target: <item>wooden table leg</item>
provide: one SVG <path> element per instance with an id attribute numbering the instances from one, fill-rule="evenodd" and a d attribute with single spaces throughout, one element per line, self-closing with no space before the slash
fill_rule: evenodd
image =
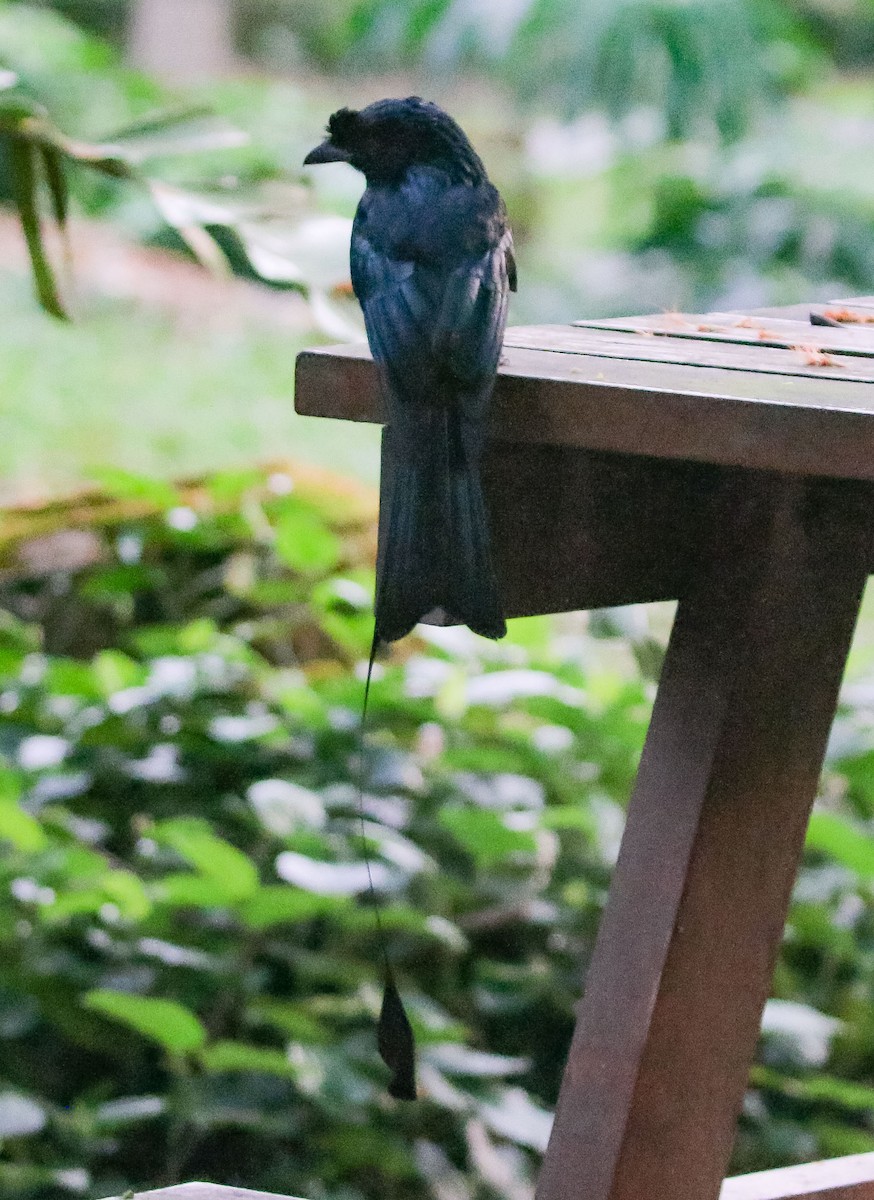
<path id="1" fill-rule="evenodd" d="M 850 641 L 871 560 L 873 494 L 868 485 L 729 472 L 714 504 L 710 544 L 703 547 L 697 580 L 680 602 L 607 907 L 594 951 L 538 1190 L 538 1200 L 717 1200 L 725 1173 L 828 736 Z"/>

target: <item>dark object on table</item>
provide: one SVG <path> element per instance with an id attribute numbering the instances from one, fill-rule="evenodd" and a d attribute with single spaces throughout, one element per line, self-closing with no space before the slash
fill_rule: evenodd
<path id="1" fill-rule="evenodd" d="M 811 311 L 810 316 L 810 321 L 812 325 L 822 326 L 836 328 L 842 328 L 842 323 L 823 313 Z"/>

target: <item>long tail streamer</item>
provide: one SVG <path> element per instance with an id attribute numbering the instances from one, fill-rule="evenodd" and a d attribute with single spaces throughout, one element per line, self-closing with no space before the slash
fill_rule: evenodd
<path id="1" fill-rule="evenodd" d="M 368 706 L 373 669 L 380 638 L 375 629 L 369 657 L 360 728 L 361 753 L 358 786 L 358 812 L 361 830 L 362 848 L 367 869 L 369 897 L 373 907 L 384 975 L 384 992 L 377 1028 L 377 1044 L 380 1056 L 392 1073 L 388 1088 L 389 1095 L 400 1100 L 415 1100 L 417 1096 L 415 1077 L 415 1044 L 413 1032 L 397 987 L 380 916 L 380 902 L 375 889 L 365 824 L 364 795 L 365 754 Z"/>

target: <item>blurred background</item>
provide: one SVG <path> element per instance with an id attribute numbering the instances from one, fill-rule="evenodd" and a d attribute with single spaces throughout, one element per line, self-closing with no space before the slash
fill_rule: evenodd
<path id="1" fill-rule="evenodd" d="M 244 460 L 282 443 L 317 460 L 326 456 L 372 479 L 376 458 L 340 433 L 294 421 L 289 400 L 294 352 L 318 331 L 337 340 L 358 322 L 354 307 L 330 302 L 345 285 L 347 224 L 363 184 L 349 167 L 303 172 L 299 163 L 335 107 L 418 91 L 450 107 L 474 139 L 508 204 L 516 235 L 522 283 L 511 322 L 556 321 L 609 313 L 750 306 L 846 296 L 869 290 L 874 273 L 871 57 L 874 53 L 874 13 L 868 0 L 588 0 L 582 7 L 559 0 L 411 0 L 339 0 L 329 5 L 301 0 L 62 0 L 0 5 L 0 55 L 68 135 L 102 140 L 154 110 L 205 104 L 241 133 L 237 149 L 218 139 L 140 147 L 151 176 L 197 194 L 178 221 L 249 220 L 254 203 L 275 217 L 255 269 L 293 294 L 221 288 L 156 251 L 185 245 L 146 192 L 83 170 L 73 176 L 76 216 L 86 225 L 73 236 L 86 328 L 70 337 L 32 315 L 14 278 L 4 281 L 0 304 L 15 349 L 0 368 L 11 436 L 0 447 L 0 485 L 7 495 L 38 494 L 110 459 L 128 467 L 175 472 Z M 253 272 L 225 236 L 222 247 L 237 273 Z M 10 266 L 21 259 L 10 227 L 3 256 Z M 131 335 L 129 306 L 138 308 L 137 337 Z M 315 312 L 300 299 L 315 290 Z"/>
<path id="2" fill-rule="evenodd" d="M 89 1200 L 193 1177 L 325 1200 L 531 1200 L 585 966 L 603 906 L 672 615 L 671 605 L 515 622 L 500 646 L 455 631 L 423 630 L 377 667 L 364 824 L 400 979 L 421 1047 L 422 1103 L 400 1109 L 387 1100 L 371 1032 L 380 997 L 355 812 L 361 671 L 371 638 L 377 431 L 294 416 L 294 357 L 304 345 L 362 336 L 348 277 L 348 229 L 363 181 L 345 165 L 302 171 L 331 111 L 387 95 L 422 94 L 447 106 L 467 129 L 509 205 L 521 277 L 510 320 L 542 323 L 610 313 L 748 307 L 874 292 L 874 3 L 866 0 L 395 0 L 0 0 L 0 565 L 0 1197 Z M 735 1173 L 874 1148 L 874 622 L 867 598 L 734 1151 Z M 21 155 L 35 136 L 42 160 Z"/>

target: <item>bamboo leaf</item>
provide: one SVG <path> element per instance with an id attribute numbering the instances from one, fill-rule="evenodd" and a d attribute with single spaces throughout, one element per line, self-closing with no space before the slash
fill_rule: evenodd
<path id="1" fill-rule="evenodd" d="M 62 154 L 52 147 L 42 146 L 41 151 L 42 161 L 51 201 L 53 214 L 58 227 L 63 249 L 64 263 L 66 269 L 65 282 L 69 289 L 72 283 L 73 255 L 68 226 L 69 206 L 69 189 Z"/>
<path id="2" fill-rule="evenodd" d="M 55 149 L 43 146 L 41 150 L 41 154 L 52 203 L 53 214 L 61 230 L 65 231 L 68 217 L 69 205 L 69 192 L 61 154 Z"/>
<path id="3" fill-rule="evenodd" d="M 18 135 L 8 139 L 9 159 L 16 205 L 30 256 L 38 298 L 42 307 L 52 315 L 60 319 L 68 319 L 57 288 L 52 268 L 44 245 L 37 198 L 38 182 L 36 146 Z"/>
<path id="4" fill-rule="evenodd" d="M 158 113 L 120 130 L 97 147 L 133 166 L 138 166 L 150 159 L 193 153 L 237 148 L 248 144 L 249 136 L 203 107 L 188 107 Z"/>

